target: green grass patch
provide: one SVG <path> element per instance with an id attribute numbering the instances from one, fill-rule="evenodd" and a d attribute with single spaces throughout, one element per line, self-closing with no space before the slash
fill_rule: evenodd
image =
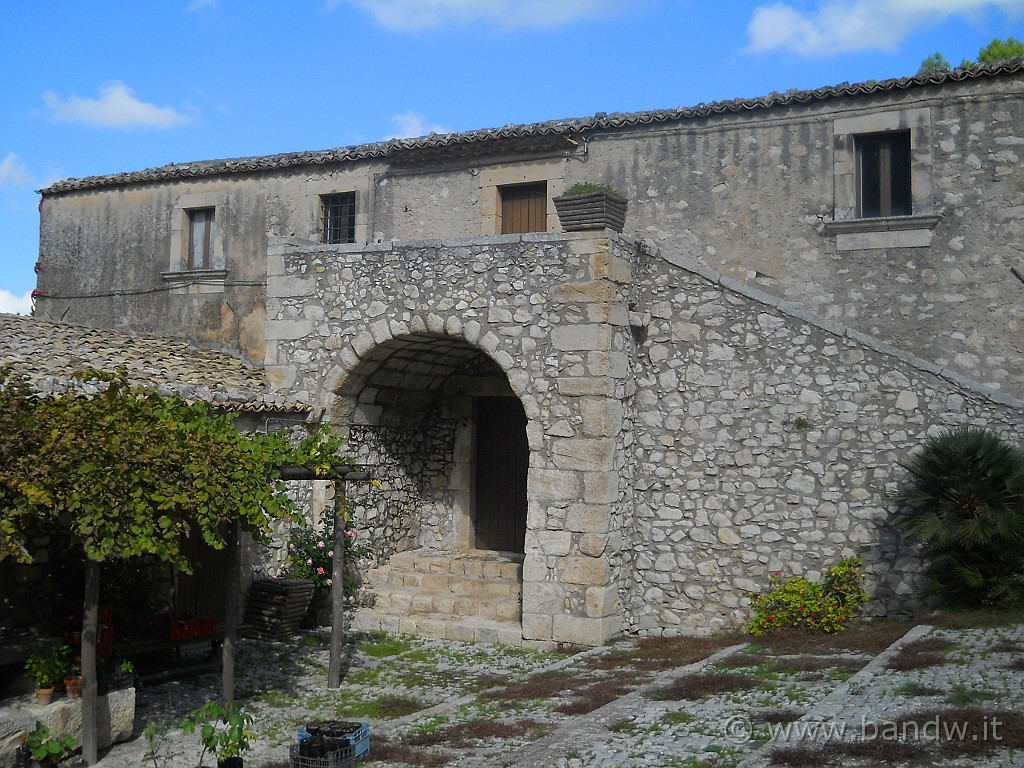
<path id="1" fill-rule="evenodd" d="M 945 699 L 945 703 L 957 706 L 964 706 L 978 703 L 996 698 L 997 694 L 993 691 L 985 689 L 975 689 L 960 685 L 956 685 L 953 690 Z"/>
<path id="2" fill-rule="evenodd" d="M 398 655 L 407 651 L 419 644 L 419 640 L 410 636 L 398 635 L 390 635 L 384 632 L 373 632 L 367 634 L 358 644 L 358 651 L 375 658 L 381 658 Z"/>

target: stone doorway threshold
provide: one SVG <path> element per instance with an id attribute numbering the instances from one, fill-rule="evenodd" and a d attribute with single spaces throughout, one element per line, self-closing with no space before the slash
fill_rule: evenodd
<path id="1" fill-rule="evenodd" d="M 523 554 L 478 550 L 451 552 L 434 549 L 420 549 L 397 553 L 384 566 L 371 570 L 366 579 L 366 588 L 376 596 L 373 606 L 358 608 L 353 619 L 352 629 L 367 631 L 381 630 L 456 641 L 494 643 L 516 646 L 525 645 L 521 626 L 522 576 Z"/>

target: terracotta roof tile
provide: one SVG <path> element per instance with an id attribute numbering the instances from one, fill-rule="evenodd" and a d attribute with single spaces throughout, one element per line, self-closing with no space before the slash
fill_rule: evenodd
<path id="1" fill-rule="evenodd" d="M 318 151 L 309 151 L 243 158 L 202 161 L 169 165 L 133 172 L 64 180 L 40 191 L 44 195 L 96 188 L 184 178 L 192 178 L 257 172 L 295 167 L 331 164 L 378 158 L 399 162 L 406 156 L 465 150 L 485 143 L 529 140 L 540 141 L 587 132 L 616 129 L 650 124 L 674 122 L 714 115 L 778 108 L 833 99 L 883 93 L 998 76 L 1012 76 L 1024 72 L 1024 60 L 1016 59 L 1008 62 L 955 69 L 950 72 L 852 84 L 847 83 L 811 90 L 793 90 L 752 99 L 740 98 L 683 108 L 632 113 L 598 114 L 592 117 L 565 119 L 527 125 L 510 124 L 503 127 L 460 133 L 439 134 Z"/>
<path id="2" fill-rule="evenodd" d="M 15 372 L 25 375 L 38 391 L 44 394 L 63 389 L 73 373 L 90 368 L 111 371 L 124 366 L 132 384 L 155 387 L 161 392 L 178 395 L 189 401 L 205 401 L 232 410 L 251 412 L 265 411 L 303 413 L 311 410 L 307 405 L 283 397 L 267 394 L 262 369 L 228 354 L 194 347 L 180 341 L 51 322 L 24 316 L 0 313 L 0 366 L 10 366 Z"/>

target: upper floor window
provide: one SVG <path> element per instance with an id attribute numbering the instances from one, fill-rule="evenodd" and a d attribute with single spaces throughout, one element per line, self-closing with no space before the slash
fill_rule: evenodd
<path id="1" fill-rule="evenodd" d="M 500 187 L 501 213 L 501 234 L 536 232 L 547 232 L 547 182 L 540 182 Z"/>
<path id="2" fill-rule="evenodd" d="M 323 242 L 330 244 L 355 243 L 355 192 L 329 194 L 320 196 L 322 219 L 322 232 Z"/>
<path id="3" fill-rule="evenodd" d="M 212 253 L 215 240 L 215 208 L 200 208 L 188 210 L 189 239 L 188 244 L 188 264 L 190 269 L 205 269 L 211 266 Z"/>
<path id="4" fill-rule="evenodd" d="M 909 216 L 913 214 L 911 175 L 911 136 L 909 130 L 859 136 L 855 137 L 859 190 L 859 218 L 902 216 Z"/>

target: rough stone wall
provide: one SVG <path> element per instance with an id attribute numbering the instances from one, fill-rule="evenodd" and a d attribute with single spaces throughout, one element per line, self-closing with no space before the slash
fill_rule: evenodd
<path id="1" fill-rule="evenodd" d="M 285 387 L 304 400 L 322 403 L 328 418 L 356 429 L 357 442 L 382 427 L 400 427 L 435 408 L 435 395 L 471 393 L 476 379 L 492 387 L 496 376 L 524 405 L 530 454 L 522 628 L 525 637 L 598 644 L 617 631 L 622 618 L 612 566 L 622 536 L 611 529 L 610 509 L 614 506 L 618 529 L 625 515 L 616 455 L 629 367 L 628 287 L 632 279 L 626 246 L 613 248 L 603 235 L 519 235 L 455 241 L 424 241 L 355 248 L 322 246 L 299 240 L 282 241 L 271 249 L 269 266 L 267 372 L 274 386 Z M 419 521 L 417 543 L 423 543 L 426 524 L 438 524 L 443 539 L 447 508 L 421 492 L 413 497 L 403 479 L 401 496 L 414 501 L 418 509 L 402 512 Z M 391 464 L 437 461 L 429 479 L 433 495 L 443 480 L 439 450 L 386 457 Z M 448 483 L 453 495 L 465 493 L 466 479 L 449 472 Z M 385 483 L 400 477 L 404 469 L 385 470 Z M 465 505 L 453 527 L 469 525 Z M 366 446 L 382 459 L 382 441 Z M 375 507 L 378 518 L 385 516 L 382 496 Z"/>
<path id="2" fill-rule="evenodd" d="M 627 607 L 630 628 L 643 633 L 711 630 L 748 619 L 746 594 L 764 590 L 773 571 L 816 579 L 839 558 L 864 557 L 875 613 L 897 614 L 918 608 L 918 559 L 885 522 L 892 511 L 884 496 L 905 477 L 897 464 L 934 429 L 964 423 L 983 426 L 1018 444 L 1024 440 L 1023 403 L 787 304 L 689 261 L 648 257 L 640 286 L 651 323 L 637 356 L 635 537 L 625 547 L 635 579 Z"/>
<path id="3" fill-rule="evenodd" d="M 352 502 L 354 519 L 358 522 L 360 540 L 368 543 L 373 560 L 384 561 L 394 553 L 418 547 L 452 549 L 453 505 L 446 479 L 451 466 L 454 446 L 454 426 L 449 418 L 436 419 L 428 431 L 412 428 L 353 426 L 349 428 L 349 444 L 357 461 L 370 470 L 381 487 L 360 483 L 348 488 L 348 498 Z"/>

